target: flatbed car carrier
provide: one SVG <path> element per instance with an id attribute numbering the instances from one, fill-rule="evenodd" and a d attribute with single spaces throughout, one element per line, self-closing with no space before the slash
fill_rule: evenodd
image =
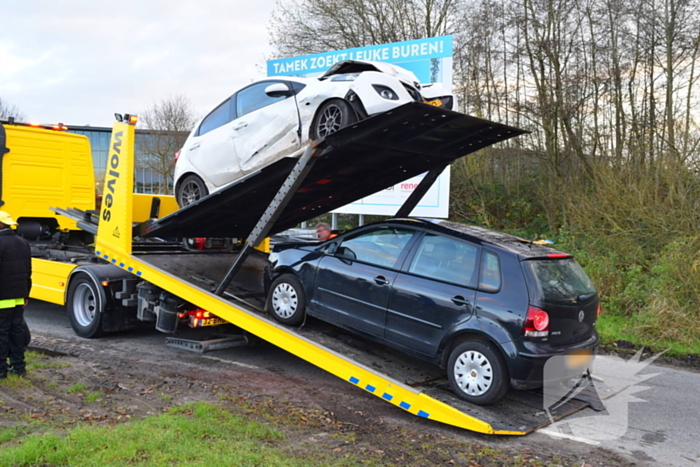
<path id="1" fill-rule="evenodd" d="M 421 104 L 409 104 L 363 121 L 312 144 L 298 160 L 285 159 L 165 217 L 157 204 L 168 204 L 168 197 L 155 197 L 147 220 L 138 221 L 134 211 L 144 212 L 143 201 L 133 195 L 134 124 L 128 120 L 115 122 L 108 157 L 101 212 L 65 207 L 55 210 L 85 231 L 94 233 L 94 255 L 87 264 L 68 255 L 62 260 L 58 256 L 34 265 L 60 286 L 54 285 L 55 302 L 66 301 L 74 329 L 82 336 L 93 337 L 104 331 L 124 328 L 127 321 L 153 321 L 159 330 L 173 334 L 185 318 L 191 321 L 220 319 L 273 344 L 414 415 L 482 433 L 522 435 L 551 422 L 542 409 L 541 394 L 519 391 L 488 409 L 466 403 L 452 393 L 437 368 L 319 322 L 312 322 L 300 329 L 286 328 L 269 319 L 263 309 L 262 270 L 265 259 L 252 251 L 265 237 L 426 171 L 424 181 L 397 214 L 406 217 L 445 166 L 464 155 L 519 134 L 521 130 Z M 161 239 L 186 237 L 246 237 L 239 252 L 185 251 L 178 241 L 168 242 Z M 572 400 L 557 409 L 557 418 L 587 406 L 585 402 Z"/>

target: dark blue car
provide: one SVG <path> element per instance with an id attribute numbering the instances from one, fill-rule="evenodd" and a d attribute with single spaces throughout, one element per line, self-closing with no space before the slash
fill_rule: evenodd
<path id="1" fill-rule="evenodd" d="M 570 255 L 509 235 L 482 228 L 438 220 L 396 219 L 360 227 L 322 243 L 277 245 L 273 251 L 266 274 L 268 312 L 281 323 L 298 326 L 309 315 L 370 338 L 445 368 L 452 388 L 460 398 L 479 404 L 488 404 L 500 399 L 511 385 L 519 389 L 542 386 L 544 364 L 550 356 L 572 354 L 595 354 L 599 341 L 595 326 L 600 311 L 598 294 L 586 274 Z"/>

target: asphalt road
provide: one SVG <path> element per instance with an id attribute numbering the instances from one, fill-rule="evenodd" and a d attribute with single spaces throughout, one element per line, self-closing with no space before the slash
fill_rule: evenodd
<path id="1" fill-rule="evenodd" d="M 553 426 L 519 439 L 518 443 L 531 444 L 536 447 L 540 443 L 561 443 L 563 449 L 579 443 L 602 447 L 638 460 L 648 465 L 689 466 L 700 464 L 700 374 L 651 364 L 637 373 L 656 375 L 642 381 L 637 377 L 630 377 L 629 384 L 616 388 L 617 394 L 604 401 L 607 411 L 599 412 L 587 409 Z M 141 353 L 156 354 L 168 358 L 194 359 L 207 358 L 245 368 L 249 366 L 287 372 L 301 378 L 312 378 L 337 382 L 336 378 L 294 356 L 267 344 L 255 346 L 253 351 L 245 347 L 221 350 L 201 355 L 166 347 L 164 334 L 149 330 L 114 335 L 87 341 L 92 348 L 98 348 L 101 341 L 120 345 L 137 355 Z M 60 338 L 75 338 L 63 308 L 34 300 L 26 309 L 26 318 L 32 331 Z M 620 373 L 619 368 L 628 368 L 627 362 L 618 359 L 607 382 L 600 384 L 599 392 L 604 392 L 604 387 L 614 387 L 615 373 Z M 601 365 L 601 374 L 605 374 L 605 367 Z"/>

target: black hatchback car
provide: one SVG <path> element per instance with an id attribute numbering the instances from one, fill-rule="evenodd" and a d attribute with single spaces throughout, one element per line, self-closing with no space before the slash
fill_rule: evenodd
<path id="1" fill-rule="evenodd" d="M 360 227 L 322 243 L 277 245 L 271 254 L 266 274 L 267 310 L 277 321 L 290 325 L 300 325 L 307 314 L 377 341 L 445 368 L 453 391 L 461 398 L 476 404 L 487 404 L 499 400 L 511 385 L 520 389 L 542 386 L 544 362 L 553 355 L 595 354 L 599 341 L 595 326 L 600 310 L 597 292 L 590 280 L 571 255 L 509 235 L 478 227 L 438 220 L 396 219 Z"/>

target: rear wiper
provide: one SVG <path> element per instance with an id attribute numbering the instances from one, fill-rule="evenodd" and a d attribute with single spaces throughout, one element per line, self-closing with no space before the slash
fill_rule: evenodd
<path id="1" fill-rule="evenodd" d="M 576 300 L 578 302 L 584 301 L 594 296 L 595 294 L 595 292 L 591 293 L 586 295 L 587 294 L 585 294 L 578 296 Z"/>

